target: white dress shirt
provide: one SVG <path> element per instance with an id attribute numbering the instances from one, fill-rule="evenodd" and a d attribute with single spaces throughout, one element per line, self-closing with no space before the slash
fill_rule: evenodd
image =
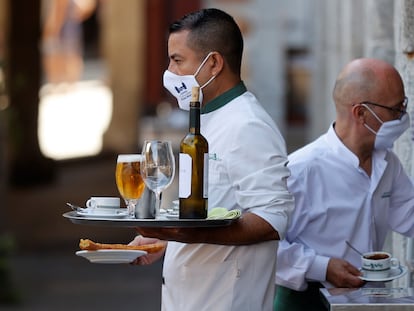
<path id="1" fill-rule="evenodd" d="M 254 213 L 268 222 L 283 237 L 287 227 L 289 216 L 293 207 L 293 198 L 287 190 L 286 178 L 290 175 L 286 165 L 287 160 L 284 141 L 273 121 L 260 105 L 254 96 L 240 85 L 214 102 L 218 105 L 214 110 L 201 115 L 201 131 L 208 141 L 210 157 L 209 166 L 209 195 L 208 202 L 209 208 L 222 207 L 229 209 L 241 209 L 243 213 L 248 212 Z M 274 296 L 275 272 L 277 241 L 268 241 L 245 246 L 232 246 L 205 244 L 188 244 L 173 242 L 168 242 L 163 272 L 165 283 L 162 290 L 162 310 L 221 310 L 225 311 L 238 310 L 271 310 Z M 229 101 L 228 95 L 233 93 L 238 89 L 240 94 Z"/>
<path id="2" fill-rule="evenodd" d="M 372 173 L 370 177 L 359 165 L 359 159 L 339 140 L 332 125 L 327 133 L 308 145 L 290 155 L 288 167 L 291 171 L 291 176 L 288 180 L 288 187 L 295 198 L 295 209 L 285 240 L 280 243 L 278 250 L 278 263 L 276 277 L 276 284 L 296 290 L 306 290 L 308 281 L 322 281 L 327 288 L 333 286 L 326 282 L 327 261 L 332 257 L 345 259 L 358 268 L 361 266 L 360 256 L 346 245 L 346 239 L 362 252 L 381 250 L 389 228 L 406 236 L 414 236 L 414 187 L 396 155 L 390 150 L 375 150 L 372 157 Z"/>

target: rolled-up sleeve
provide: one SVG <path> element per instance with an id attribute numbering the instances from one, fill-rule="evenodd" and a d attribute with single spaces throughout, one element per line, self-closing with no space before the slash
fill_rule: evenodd
<path id="1" fill-rule="evenodd" d="M 278 233 L 281 239 L 285 236 L 290 216 L 294 207 L 294 200 L 287 188 L 287 179 L 290 175 L 290 171 L 287 167 L 287 159 L 284 140 L 278 131 L 269 124 L 262 122 L 252 121 L 246 124 L 246 130 L 237 131 L 233 141 L 238 143 L 231 144 L 228 160 L 229 171 L 233 189 L 236 189 L 235 194 L 237 204 L 247 211 L 255 214 L 267 221 Z M 245 142 L 240 145 L 240 141 Z"/>

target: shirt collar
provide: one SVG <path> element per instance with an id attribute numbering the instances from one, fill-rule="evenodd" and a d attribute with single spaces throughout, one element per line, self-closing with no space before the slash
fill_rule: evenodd
<path id="1" fill-rule="evenodd" d="M 326 138 L 329 145 L 334 152 L 342 155 L 341 158 L 348 162 L 350 162 L 354 167 L 358 168 L 359 166 L 359 160 L 357 156 L 343 144 L 343 143 L 339 138 L 336 133 L 334 127 L 335 123 L 333 122 L 330 127 L 327 133 Z"/>
<path id="2" fill-rule="evenodd" d="M 334 128 L 335 123 L 333 122 L 330 127 L 327 133 L 326 138 L 328 143 L 331 147 L 334 152 L 338 153 L 343 155 L 343 159 L 350 162 L 354 167 L 359 167 L 359 160 L 357 156 L 350 150 L 344 145 L 337 135 Z M 380 150 L 374 149 L 372 156 L 374 162 L 380 161 L 386 158 L 387 150 Z"/>
<path id="3" fill-rule="evenodd" d="M 244 81 L 242 81 L 232 88 L 209 102 L 201 108 L 201 114 L 203 114 L 211 112 L 216 110 L 224 106 L 235 98 L 241 95 L 247 91 L 247 90 L 243 82 Z"/>

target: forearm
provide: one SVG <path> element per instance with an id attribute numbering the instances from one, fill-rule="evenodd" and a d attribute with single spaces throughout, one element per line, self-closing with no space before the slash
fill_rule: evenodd
<path id="1" fill-rule="evenodd" d="M 180 242 L 185 243 L 202 243 L 226 245 L 245 245 L 272 240 L 279 240 L 279 233 L 268 223 L 257 215 L 250 213 L 246 213 L 241 218 L 234 222 L 229 226 L 222 227 L 206 228 L 140 228 L 136 229 L 143 235 L 146 236 L 155 237 L 160 239 Z"/>

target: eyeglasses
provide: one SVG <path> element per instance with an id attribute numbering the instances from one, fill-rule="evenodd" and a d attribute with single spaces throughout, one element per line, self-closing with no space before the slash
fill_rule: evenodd
<path id="1" fill-rule="evenodd" d="M 364 101 L 359 104 L 366 104 L 375 106 L 387 109 L 388 110 L 392 111 L 393 114 L 397 116 L 398 119 L 401 119 L 402 117 L 406 112 L 407 107 L 408 103 L 408 98 L 405 96 L 403 101 L 398 104 L 398 106 L 402 106 L 403 108 L 403 109 L 395 107 L 389 107 L 379 104 L 371 102 L 365 101 Z"/>

